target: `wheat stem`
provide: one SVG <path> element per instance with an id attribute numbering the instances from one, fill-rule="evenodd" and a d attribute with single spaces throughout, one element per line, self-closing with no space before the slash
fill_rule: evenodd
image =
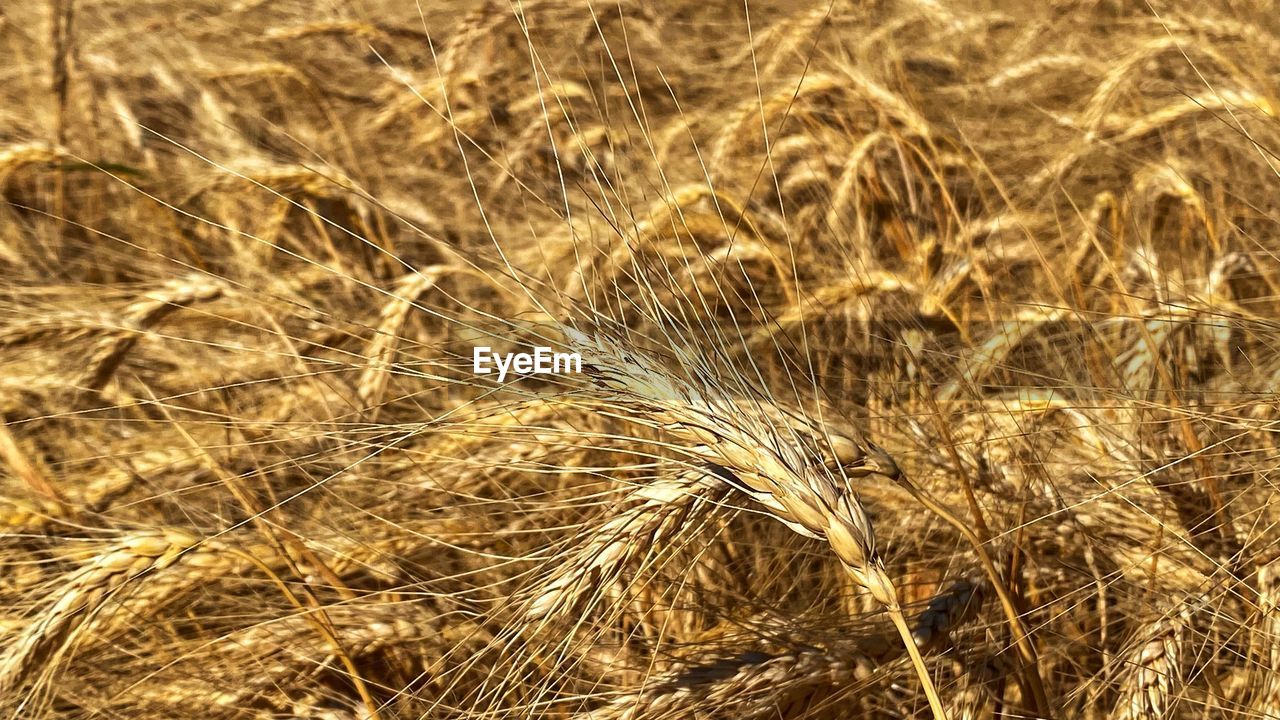
<path id="1" fill-rule="evenodd" d="M 1004 581 L 977 532 L 953 513 L 948 507 L 900 473 L 895 480 L 924 506 L 957 529 L 973 548 L 996 593 L 1024 665 L 1037 712 L 1046 718 L 1051 717 L 1051 710 L 1039 671 L 1038 654 L 1031 640 L 1011 595 Z"/>

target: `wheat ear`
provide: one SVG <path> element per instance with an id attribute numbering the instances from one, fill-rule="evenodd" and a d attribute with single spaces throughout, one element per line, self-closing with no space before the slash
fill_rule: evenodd
<path id="1" fill-rule="evenodd" d="M 183 279 L 169 283 L 161 290 L 129 306 L 125 312 L 124 329 L 118 333 L 109 333 L 100 343 L 93 353 L 79 385 L 95 392 L 106 386 L 129 352 L 144 332 L 175 310 L 199 302 L 215 299 L 223 293 L 223 286 L 211 278 L 201 275 L 192 275 Z"/>
<path id="2" fill-rule="evenodd" d="M 1280 718 L 1280 648 L 1280 583 L 1274 562 L 1259 569 L 1257 574 L 1259 623 L 1256 631 L 1260 639 L 1259 645 L 1258 670 L 1261 678 L 1251 700 L 1248 713 L 1250 717 L 1267 718 Z"/>
<path id="3" fill-rule="evenodd" d="M 1121 685 L 1120 696 L 1110 716 L 1113 720 L 1158 720 L 1169 716 L 1184 679 L 1181 670 L 1182 648 L 1186 626 L 1185 618 L 1176 615 L 1164 617 L 1147 628 L 1138 645 L 1124 662 L 1127 672 Z"/>
<path id="4" fill-rule="evenodd" d="M 56 506 L 65 506 L 65 499 L 48 477 L 30 460 L 8 428 L 6 423 L 0 418 L 0 461 L 8 465 L 12 473 L 19 478 L 32 490 Z"/>
<path id="5" fill-rule="evenodd" d="M 362 406 L 367 409 L 370 421 L 375 419 L 389 380 L 391 362 L 399 344 L 399 336 L 410 311 L 420 296 L 435 285 L 444 269 L 439 265 L 420 272 L 415 271 L 405 276 L 396 284 L 392 301 L 383 308 L 379 324 L 366 352 L 368 359 L 367 364 L 360 376 L 357 387 L 357 394 Z"/>
<path id="6" fill-rule="evenodd" d="M 663 478 L 632 490 L 622 502 L 624 509 L 592 529 L 586 540 L 569 552 L 569 558 L 557 558 L 556 566 L 525 610 L 526 618 L 536 621 L 571 609 L 588 591 L 597 587 L 598 583 L 612 581 L 634 557 L 668 540 L 691 515 L 715 500 L 715 492 L 722 486 L 705 472 L 688 470 L 669 478 Z"/>
<path id="7" fill-rule="evenodd" d="M 582 357 L 583 369 L 597 386 L 607 392 L 606 404 L 639 410 L 642 418 L 684 440 L 686 453 L 706 463 L 718 477 L 744 493 L 797 533 L 826 541 L 852 578 L 885 608 L 909 654 L 936 720 L 947 720 L 947 713 L 938 695 L 878 551 L 869 517 L 849 482 L 849 477 L 876 473 L 896 478 L 900 473 L 894 460 L 882 449 L 868 442 L 861 446 L 860 456 L 835 473 L 823 464 L 820 439 L 806 437 L 791 427 L 780 427 L 768 418 L 779 413 L 759 410 L 772 404 L 761 391 L 739 401 L 711 382 L 712 372 L 695 359 L 682 355 L 679 360 L 703 380 L 696 385 L 666 370 L 655 357 L 625 348 L 602 335 L 591 336 L 571 328 L 564 328 L 565 336 Z"/>
<path id="8" fill-rule="evenodd" d="M 734 717 L 777 717 L 776 697 L 778 690 L 798 681 L 809 685 L 824 682 L 834 685 L 869 677 L 874 671 L 876 662 L 865 656 L 844 657 L 810 649 L 781 655 L 750 651 L 693 666 L 681 667 L 646 682 L 643 689 L 617 696 L 604 706 L 573 715 L 573 720 L 634 720 L 644 718 L 700 717 L 699 709 L 723 711 L 728 706 L 742 713 Z M 757 707 L 746 703 L 759 696 L 764 700 Z"/>
<path id="9" fill-rule="evenodd" d="M 724 711 L 728 702 L 742 705 L 754 695 L 766 695 L 766 702 L 757 711 L 755 707 L 742 707 L 740 717 L 774 717 L 777 711 L 775 703 L 778 689 L 798 681 L 809 684 L 819 681 L 834 684 L 870 678 L 879 669 L 901 657 L 886 638 L 876 636 L 860 639 L 856 648 L 835 653 L 809 648 L 783 654 L 748 651 L 692 665 L 679 666 L 645 682 L 644 689 L 617 697 L 604 706 L 576 716 L 579 720 L 617 720 L 641 717 L 688 716 L 704 705 Z M 912 632 L 919 647 L 928 650 L 941 649 L 951 630 L 973 618 L 981 604 L 984 592 L 983 585 L 959 580 L 936 596 L 915 619 Z"/>
<path id="10" fill-rule="evenodd" d="M 95 616 L 109 597 L 127 583 L 143 574 L 167 567 L 200 541 L 196 538 L 177 529 L 140 533 L 126 537 L 109 550 L 97 556 L 67 578 L 52 599 L 26 626 L 0 655 L 0 695 L 14 691 L 41 662 L 50 671 L 74 645 L 82 631 Z"/>

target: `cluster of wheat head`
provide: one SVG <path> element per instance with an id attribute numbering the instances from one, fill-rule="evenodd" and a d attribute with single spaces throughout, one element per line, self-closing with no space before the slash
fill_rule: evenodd
<path id="1" fill-rule="evenodd" d="M 0 4 L 0 718 L 257 720 L 827 718 L 1067 719 L 1280 718 L 1280 444 L 1280 87 L 1280 15 L 1269 2 L 885 0 L 459 0 L 346 3 L 56 0 Z M 544 346 L 580 355 L 582 372 L 504 377 L 474 372 L 473 350 L 509 353 Z"/>

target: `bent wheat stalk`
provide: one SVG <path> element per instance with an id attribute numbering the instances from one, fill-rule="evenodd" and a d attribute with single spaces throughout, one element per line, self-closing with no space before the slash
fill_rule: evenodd
<path id="1" fill-rule="evenodd" d="M 635 410 L 651 424 L 684 439 L 684 452 L 705 463 L 717 476 L 753 499 L 776 518 L 801 535 L 827 541 L 851 577 L 885 608 L 911 659 L 936 720 L 945 720 L 948 716 L 937 693 L 878 550 L 870 521 L 848 478 L 879 474 L 892 478 L 900 475 L 896 464 L 884 449 L 869 443 L 859 443 L 859 457 L 850 457 L 838 472 L 827 468 L 823 463 L 822 440 L 799 433 L 794 426 L 780 427 L 763 408 L 774 405 L 760 394 L 739 402 L 711 382 L 687 382 L 661 366 L 655 357 L 628 349 L 601 335 L 591 336 L 571 328 L 563 328 L 571 346 L 582 356 L 583 370 L 597 387 L 607 391 L 607 404 Z M 710 378 L 712 373 L 696 361 L 682 356 L 681 361 L 695 366 L 692 375 Z"/>

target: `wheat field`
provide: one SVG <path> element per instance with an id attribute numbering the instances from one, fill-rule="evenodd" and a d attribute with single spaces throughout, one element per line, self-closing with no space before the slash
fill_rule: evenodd
<path id="1" fill-rule="evenodd" d="M 309 3 L 292 0 L 0 0 L 0 717 L 46 720 L 750 719 L 1280 719 L 1280 9 L 1267 0 L 954 0 L 380 0 Z M 508 354 L 538 347 L 579 356 L 582 372 L 477 374 L 477 347 Z"/>

